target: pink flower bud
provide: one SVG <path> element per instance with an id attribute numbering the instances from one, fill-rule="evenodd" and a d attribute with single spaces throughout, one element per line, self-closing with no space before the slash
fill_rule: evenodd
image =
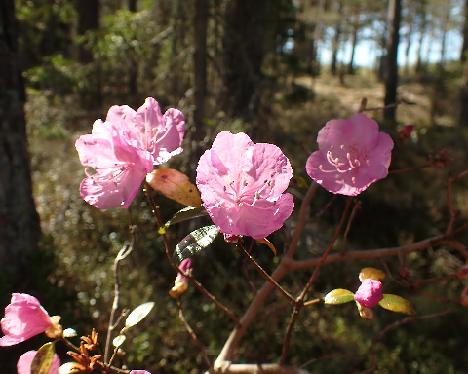
<path id="1" fill-rule="evenodd" d="M 461 295 L 460 296 L 460 302 L 462 306 L 468 307 L 468 286 L 466 286 L 462 291 Z"/>
<path id="2" fill-rule="evenodd" d="M 465 266 L 460 267 L 457 272 L 456 275 L 459 280 L 468 280 L 468 265 L 463 265 Z"/>
<path id="3" fill-rule="evenodd" d="M 382 292 L 382 284 L 380 281 L 369 279 L 365 279 L 355 294 L 354 298 L 358 303 L 367 308 L 374 308 L 383 297 Z"/>
<path id="4" fill-rule="evenodd" d="M 398 132 L 398 136 L 399 140 L 403 141 L 409 138 L 414 130 L 415 126 L 413 125 L 404 125 Z"/>
<path id="5" fill-rule="evenodd" d="M 31 374 L 31 365 L 34 358 L 37 352 L 35 351 L 29 351 L 20 356 L 17 365 L 18 374 Z M 60 363 L 58 355 L 55 354 L 52 364 L 47 374 L 59 374 L 59 369 Z"/>
<path id="6" fill-rule="evenodd" d="M 178 271 L 174 285 L 169 292 L 170 296 L 174 298 L 180 297 L 188 288 L 188 283 L 186 277 Z M 190 258 L 186 258 L 179 264 L 178 269 L 184 273 L 191 274 L 192 270 L 192 261 Z"/>
<path id="7" fill-rule="evenodd" d="M 17 344 L 45 331 L 53 325 L 53 322 L 47 313 L 36 298 L 27 294 L 13 293 L 11 302 L 5 309 L 5 317 L 1 319 L 1 326 L 2 330 L 5 335 L 0 340 L 0 346 L 9 346 Z"/>

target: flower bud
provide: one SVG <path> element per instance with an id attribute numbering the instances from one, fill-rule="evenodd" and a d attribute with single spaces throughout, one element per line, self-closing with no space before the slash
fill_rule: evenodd
<path id="1" fill-rule="evenodd" d="M 371 279 L 365 279 L 355 294 L 354 298 L 358 303 L 367 308 L 374 308 L 383 297 L 382 292 L 382 284 L 380 281 Z"/>
<path id="2" fill-rule="evenodd" d="M 184 293 L 185 293 L 188 288 L 188 282 L 186 277 L 182 273 L 178 272 L 174 285 L 170 291 L 169 290 L 169 295 L 174 298 L 178 298 Z M 182 272 L 190 275 L 192 272 L 192 261 L 190 258 L 186 258 L 179 264 L 178 269 Z"/>

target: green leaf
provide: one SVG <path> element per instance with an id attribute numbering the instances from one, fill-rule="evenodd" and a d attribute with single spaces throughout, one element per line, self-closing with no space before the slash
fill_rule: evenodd
<path id="1" fill-rule="evenodd" d="M 119 335 L 113 339 L 112 343 L 115 348 L 117 348 L 121 347 L 124 342 L 125 342 L 126 338 L 126 336 L 124 335 Z"/>
<path id="2" fill-rule="evenodd" d="M 324 300 L 325 304 L 341 304 L 350 302 L 354 300 L 354 293 L 346 289 L 344 289 L 338 288 L 340 289 L 335 289 L 331 291 L 325 296 Z"/>
<path id="3" fill-rule="evenodd" d="M 55 353 L 55 343 L 50 342 L 43 345 L 36 353 L 31 363 L 31 374 L 49 374 L 50 369 L 52 366 Z"/>
<path id="4" fill-rule="evenodd" d="M 189 206 L 179 210 L 169 221 L 165 223 L 164 227 L 167 228 L 172 225 L 188 220 L 195 218 L 201 217 L 207 215 L 205 208 L 201 206 L 197 207 Z"/>
<path id="5" fill-rule="evenodd" d="M 175 251 L 175 255 L 180 262 L 189 257 L 196 254 L 211 244 L 215 239 L 219 232 L 219 231 L 215 225 L 211 225 L 203 227 L 192 232 L 176 245 Z"/>
<path id="6" fill-rule="evenodd" d="M 385 309 L 394 312 L 407 314 L 410 315 L 415 313 L 409 301 L 406 299 L 400 296 L 392 294 L 383 294 L 383 299 L 379 303 L 380 306 Z"/>
<path id="7" fill-rule="evenodd" d="M 127 329 L 136 325 L 137 324 L 146 317 L 150 313 L 153 308 L 155 304 L 154 302 L 147 302 L 140 305 L 133 310 L 126 319 L 125 324 L 125 329 Z"/>

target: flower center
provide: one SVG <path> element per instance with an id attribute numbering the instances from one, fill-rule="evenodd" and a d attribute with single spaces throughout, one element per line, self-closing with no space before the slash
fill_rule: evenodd
<path id="1" fill-rule="evenodd" d="M 361 166 L 361 162 L 363 158 L 359 151 L 353 146 L 347 146 L 343 144 L 336 148 L 333 146 L 327 151 L 326 156 L 328 162 L 335 167 L 336 170 L 341 173 L 348 172 Z M 321 166 L 322 171 L 325 171 L 322 165 Z"/>

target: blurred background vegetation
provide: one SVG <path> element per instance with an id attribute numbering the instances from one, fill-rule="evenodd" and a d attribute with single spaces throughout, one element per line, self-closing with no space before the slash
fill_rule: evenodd
<path id="1" fill-rule="evenodd" d="M 84 175 L 73 143 L 115 104 L 139 107 L 147 96 L 155 97 L 163 108 L 178 107 L 186 116 L 187 128 L 183 153 L 169 163 L 194 178 L 197 161 L 219 130 L 245 131 L 255 140 L 280 145 L 293 164 L 295 175 L 291 188 L 298 207 L 310 181 L 304 170 L 306 157 L 316 148 L 316 132 L 331 118 L 350 116 L 359 106 L 362 97 L 368 97 L 368 108 L 398 103 L 396 109 L 370 112 L 395 139 L 404 124 L 416 126 L 409 139 L 396 142 L 391 169 L 419 167 L 435 160 L 444 167 L 395 174 L 373 186 L 358 199 L 361 204 L 346 242 L 338 242 L 339 247 L 359 249 L 400 245 L 444 232 L 449 217 L 445 195 L 447 178 L 466 167 L 468 159 L 468 0 L 417 0 L 411 1 L 331 0 L 15 0 L 19 67 L 22 72 L 25 95 L 24 106 L 34 201 L 40 219 L 41 237 L 24 250 L 22 271 L 0 275 L 0 305 L 6 305 L 13 290 L 37 295 L 51 314 L 61 314 L 63 323 L 86 335 L 94 325 L 104 335 L 112 298 L 112 263 L 117 252 L 130 237 L 129 224 L 137 225 L 137 248 L 123 267 L 122 305 L 132 308 L 149 299 L 156 302 L 156 309 L 123 346 L 129 366 L 164 373 L 200 373 L 207 367 L 177 318 L 175 302 L 167 295 L 176 275 L 168 265 L 145 200 L 140 195 L 131 208 L 100 211 L 87 205 L 79 196 L 78 186 Z M 416 321 L 386 334 L 380 342 L 372 341 L 378 332 L 401 316 L 380 312 L 370 321 L 360 319 L 353 306 L 329 307 L 321 305 L 303 310 L 293 334 L 290 362 L 314 372 L 335 373 L 359 372 L 369 367 L 371 345 L 378 356 L 376 373 L 466 373 L 468 358 L 466 339 L 468 320 L 458 298 L 464 284 L 450 276 L 466 261 L 459 253 L 443 246 L 402 258 L 324 267 L 312 293 L 319 297 L 334 287 L 357 289 L 359 268 L 372 265 L 388 271 L 385 290 L 409 297 L 420 315 L 449 311 L 445 317 Z M 242 314 L 262 280 L 234 248 L 219 240 L 194 260 L 194 276 L 238 314 Z M 277 295 L 273 296 L 243 342 L 239 355 L 246 362 L 277 361 L 290 311 L 289 303 Z M 309 220 L 297 255 L 301 258 L 320 255 L 344 206 L 344 200 L 321 190 L 312 205 Z M 231 328 L 229 321 L 192 288 L 183 298 L 186 316 L 213 357 L 217 355 Z M 15 372 L 16 357 L 28 347 L 37 347 L 41 336 L 22 346 L 0 351 L 1 373 Z M 175 242 L 209 221 L 204 217 L 188 224 L 182 223 L 170 234 Z M 468 213 L 467 184 L 462 181 L 456 187 L 456 202 L 462 218 Z M 264 247 L 255 247 L 256 259 L 270 271 L 279 261 Z M 293 218 L 271 238 L 280 252 L 290 235 Z M 286 278 L 285 286 L 296 293 L 309 277 L 309 271 Z M 166 220 L 181 206 L 156 195 Z M 2 264 L 7 268 L 17 260 L 10 254 Z"/>

